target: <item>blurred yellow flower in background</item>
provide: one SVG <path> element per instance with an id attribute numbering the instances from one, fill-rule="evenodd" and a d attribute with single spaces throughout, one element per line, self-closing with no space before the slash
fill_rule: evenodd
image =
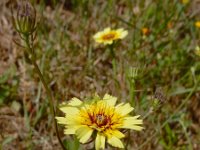
<path id="1" fill-rule="evenodd" d="M 182 0 L 182 3 L 185 4 L 189 3 L 189 0 Z"/>
<path id="2" fill-rule="evenodd" d="M 115 147 L 124 148 L 124 146 L 121 140 L 125 135 L 119 129 L 131 129 L 140 131 L 144 128 L 140 126 L 144 122 L 140 119 L 138 119 L 140 115 L 134 116 L 128 114 L 133 111 L 134 107 L 131 107 L 129 103 L 121 103 L 115 106 L 117 98 L 107 94 L 102 99 L 97 96 L 90 102 L 83 102 L 76 98 L 74 98 L 67 104 L 62 105 L 60 108 L 61 111 L 65 113 L 65 117 L 56 117 L 59 124 L 63 124 L 65 127 L 64 134 L 75 134 L 78 138 L 81 143 L 86 143 L 94 133 L 95 137 L 95 150 L 105 149 L 105 142 L 106 142 Z"/>
<path id="3" fill-rule="evenodd" d="M 112 28 L 105 28 L 104 30 L 97 33 L 93 36 L 93 37 L 97 43 L 102 43 L 106 45 L 107 44 L 111 44 L 114 43 L 112 42 L 116 40 L 123 39 L 126 35 L 127 37 L 128 32 L 122 28 L 115 30 L 110 29 Z"/>
<path id="4" fill-rule="evenodd" d="M 195 50 L 195 54 L 200 57 L 200 47 L 198 46 L 196 46 Z"/>
<path id="5" fill-rule="evenodd" d="M 173 26 L 173 22 L 168 22 L 167 25 L 168 29 L 171 29 Z"/>
<path id="6" fill-rule="evenodd" d="M 200 21 L 196 21 L 195 24 L 196 27 L 199 28 L 200 28 Z"/>
<path id="7" fill-rule="evenodd" d="M 143 28 L 142 29 L 142 34 L 144 35 L 148 35 L 150 32 L 149 28 L 145 27 Z"/>

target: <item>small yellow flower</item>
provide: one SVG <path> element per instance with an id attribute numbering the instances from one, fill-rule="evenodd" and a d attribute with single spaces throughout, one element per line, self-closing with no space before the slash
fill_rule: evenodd
<path id="1" fill-rule="evenodd" d="M 147 28 L 146 27 L 142 28 L 142 34 L 144 35 L 148 35 L 150 32 L 151 31 Z"/>
<path id="2" fill-rule="evenodd" d="M 182 0 L 182 3 L 185 4 L 189 3 L 189 0 Z"/>
<path id="3" fill-rule="evenodd" d="M 107 44 L 111 44 L 114 43 L 112 42 L 116 40 L 123 39 L 126 35 L 127 37 L 128 32 L 122 28 L 115 30 L 110 29 L 112 28 L 105 28 L 104 30 L 97 33 L 93 36 L 93 37 L 97 43 L 102 43 L 106 45 Z"/>
<path id="4" fill-rule="evenodd" d="M 199 28 L 200 28 L 200 21 L 196 21 L 195 24 L 196 27 Z"/>
<path id="5" fill-rule="evenodd" d="M 195 50 L 195 54 L 198 56 L 200 56 L 200 47 L 198 46 L 196 46 Z"/>
<path id="6" fill-rule="evenodd" d="M 139 125 L 142 125 L 142 120 L 138 119 L 140 115 L 134 116 L 128 114 L 133 111 L 134 107 L 131 107 L 129 103 L 121 103 L 115 106 L 117 98 L 107 94 L 102 99 L 97 96 L 95 99 L 90 102 L 83 102 L 76 98 L 72 98 L 72 99 L 69 103 L 64 105 L 60 107 L 60 110 L 65 113 L 65 117 L 56 117 L 59 124 L 63 124 L 65 127 L 64 134 L 75 134 L 78 138 L 81 143 L 86 143 L 94 133 L 95 139 L 95 150 L 105 149 L 105 142 L 106 142 L 115 147 L 124 148 L 124 146 L 121 140 L 125 135 L 119 129 L 131 129 L 139 131 L 144 128 Z"/>
<path id="7" fill-rule="evenodd" d="M 168 22 L 167 25 L 168 29 L 172 29 L 173 25 L 173 23 L 172 22 Z"/>

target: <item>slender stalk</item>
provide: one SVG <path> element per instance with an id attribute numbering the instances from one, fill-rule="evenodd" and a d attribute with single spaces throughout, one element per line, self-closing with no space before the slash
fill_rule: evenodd
<path id="1" fill-rule="evenodd" d="M 181 120 L 179 120 L 179 122 L 181 125 L 183 129 L 183 131 L 185 135 L 186 139 L 187 137 L 188 145 L 188 150 L 193 150 L 192 144 L 190 136 L 187 131 L 187 127 L 186 129 L 184 122 Z"/>
<path id="2" fill-rule="evenodd" d="M 112 45 L 109 45 L 110 52 L 112 59 L 115 59 L 116 55 L 115 57 L 114 47 L 114 43 L 110 44 Z"/>
<path id="3" fill-rule="evenodd" d="M 112 64 L 113 76 L 116 86 L 120 87 L 119 86 L 119 81 L 117 79 L 117 65 L 116 56 L 114 50 L 115 43 L 111 43 L 113 44 L 109 45 L 109 48 L 108 46 L 110 53 L 110 55 L 112 60 Z"/>
<path id="4" fill-rule="evenodd" d="M 130 129 L 128 132 L 127 140 L 125 146 L 125 150 L 128 150 L 128 145 L 130 141 Z"/>
<path id="5" fill-rule="evenodd" d="M 136 106 L 135 101 L 135 83 L 134 79 L 131 79 L 130 84 L 130 100 L 131 106 L 135 106 L 134 107 Z"/>
<path id="6" fill-rule="evenodd" d="M 59 135 L 58 126 L 55 118 L 56 114 L 56 112 L 53 104 L 54 100 L 54 97 L 51 90 L 50 89 L 43 76 L 42 72 L 40 70 L 38 65 L 37 65 L 35 56 L 34 52 L 33 45 L 30 44 L 29 40 L 29 36 L 27 35 L 25 35 L 25 42 L 27 47 L 27 51 L 28 51 L 30 55 L 31 53 L 31 59 L 30 59 L 36 71 L 36 72 L 38 75 L 47 93 L 50 106 L 50 110 L 52 115 L 53 115 L 53 119 L 56 132 L 57 137 L 61 146 L 64 149 L 62 150 L 66 150 L 66 149 Z"/>

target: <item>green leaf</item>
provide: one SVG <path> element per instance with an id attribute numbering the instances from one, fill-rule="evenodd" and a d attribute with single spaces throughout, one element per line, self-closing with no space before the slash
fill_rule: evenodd
<path id="1" fill-rule="evenodd" d="M 8 68 L 1 76 L 0 74 L 0 84 L 4 84 L 6 81 L 7 83 L 7 81 L 10 77 L 14 75 L 15 71 L 15 68 L 13 67 Z"/>
<path id="2" fill-rule="evenodd" d="M 0 88 L 0 105 L 2 105 L 7 97 L 8 97 L 10 93 L 8 88 Z"/>
<path id="3" fill-rule="evenodd" d="M 16 137 L 10 136 L 8 137 L 6 137 L 3 141 L 2 143 L 2 147 L 7 144 L 12 142 L 15 138 Z"/>
<path id="4" fill-rule="evenodd" d="M 65 139 L 64 144 L 68 150 L 79 150 L 80 148 L 80 144 L 77 138 L 76 139 L 75 135 L 73 139 L 75 140 L 66 140 Z"/>

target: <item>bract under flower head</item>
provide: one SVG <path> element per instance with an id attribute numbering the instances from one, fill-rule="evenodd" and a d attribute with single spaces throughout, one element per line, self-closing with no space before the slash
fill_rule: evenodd
<path id="1" fill-rule="evenodd" d="M 78 138 L 81 143 L 86 143 L 90 138 L 92 134 L 96 135 L 95 140 L 95 146 L 96 150 L 105 149 L 105 142 L 106 142 L 115 147 L 124 148 L 124 146 L 121 140 L 125 135 L 119 129 L 131 129 L 140 131 L 144 128 L 140 126 L 142 124 L 142 120 L 137 116 L 132 116 L 128 114 L 133 111 L 133 107 L 131 107 L 129 103 L 121 103 L 115 106 L 117 98 L 106 94 L 102 99 L 94 100 L 89 103 L 83 102 L 76 98 L 74 98 L 67 104 L 60 107 L 60 110 L 65 113 L 65 117 L 56 117 L 58 123 L 65 125 L 64 134 L 75 134 Z"/>
<path id="2" fill-rule="evenodd" d="M 111 44 L 114 43 L 112 42 L 116 40 L 123 39 L 126 35 L 127 37 L 128 32 L 122 28 L 115 30 L 110 29 L 112 28 L 105 28 L 104 30 L 97 33 L 93 36 L 93 37 L 97 43 L 102 43 L 106 45 L 107 44 Z"/>

